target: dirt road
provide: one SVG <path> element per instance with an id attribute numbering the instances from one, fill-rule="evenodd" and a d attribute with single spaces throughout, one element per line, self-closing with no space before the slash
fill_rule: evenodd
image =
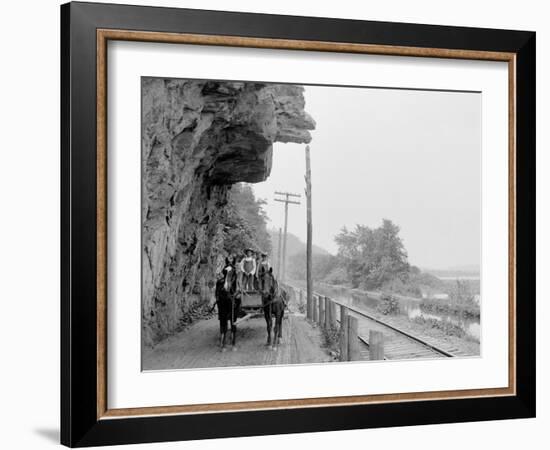
<path id="1" fill-rule="evenodd" d="M 153 349 L 146 349 L 143 354 L 143 370 L 189 369 L 194 368 L 240 366 L 274 365 L 328 362 L 334 360 L 322 346 L 321 331 L 306 321 L 304 315 L 286 311 L 283 323 L 283 333 L 281 345 L 274 351 L 265 345 L 267 336 L 265 320 L 262 316 L 248 319 L 238 325 L 236 351 L 232 351 L 230 345 L 226 352 L 221 352 L 218 345 L 219 333 L 219 323 L 217 318 L 199 321 L 183 331 L 168 338 Z"/>

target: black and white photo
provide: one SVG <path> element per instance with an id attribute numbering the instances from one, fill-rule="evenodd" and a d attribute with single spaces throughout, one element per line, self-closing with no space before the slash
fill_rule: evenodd
<path id="1" fill-rule="evenodd" d="M 141 77 L 142 150 L 142 370 L 157 370 L 467 357 L 480 357 L 482 341 L 480 331 L 481 289 L 481 92 L 463 91 L 276 83 L 269 82 Z"/>

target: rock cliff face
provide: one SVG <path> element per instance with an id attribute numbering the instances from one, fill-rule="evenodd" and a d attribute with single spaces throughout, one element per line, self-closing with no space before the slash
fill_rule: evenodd
<path id="1" fill-rule="evenodd" d="M 311 139 L 310 131 L 316 124 L 304 110 L 305 104 L 302 86 L 241 82 L 220 82 L 142 78 L 142 162 L 143 180 L 142 221 L 143 225 L 142 258 L 142 324 L 144 345 L 151 345 L 175 330 L 188 310 L 211 295 L 208 285 L 213 280 L 221 256 L 222 234 L 228 191 L 235 182 L 262 182 L 270 175 L 273 142 L 308 143 Z"/>

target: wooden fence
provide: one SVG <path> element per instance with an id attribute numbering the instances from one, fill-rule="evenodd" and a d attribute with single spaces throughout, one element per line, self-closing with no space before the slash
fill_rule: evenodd
<path id="1" fill-rule="evenodd" d="M 363 359 L 361 356 L 361 342 L 366 343 L 364 339 L 361 339 L 358 333 L 358 321 L 361 317 L 361 313 L 354 309 L 350 309 L 345 305 L 329 297 L 317 293 L 313 293 L 311 301 L 308 303 L 306 292 L 302 289 L 291 286 L 284 285 L 292 291 L 299 305 L 304 305 L 306 318 L 312 323 L 327 330 L 338 332 L 340 355 L 340 361 L 355 361 Z M 384 343 L 383 334 L 378 331 L 370 331 L 368 344 L 369 348 L 369 360 L 379 360 L 384 359 Z"/>

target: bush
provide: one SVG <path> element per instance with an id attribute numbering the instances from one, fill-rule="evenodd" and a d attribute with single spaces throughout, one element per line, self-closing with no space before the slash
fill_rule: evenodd
<path id="1" fill-rule="evenodd" d="M 400 311 L 400 305 L 398 299 L 392 295 L 388 294 L 382 294 L 379 302 L 378 309 L 382 314 L 387 315 L 397 315 Z"/>
<path id="2" fill-rule="evenodd" d="M 339 352 L 339 346 L 340 332 L 338 327 L 332 326 L 328 328 L 323 327 L 322 330 L 323 342 L 323 346 L 328 349 L 336 353 Z"/>
<path id="3" fill-rule="evenodd" d="M 210 304 L 208 300 L 203 299 L 191 304 L 187 311 L 184 312 L 181 317 L 178 326 L 178 330 L 180 331 L 186 328 L 195 322 L 200 320 L 207 319 L 211 317 L 216 314 Z"/>
<path id="4" fill-rule="evenodd" d="M 429 318 L 425 318 L 421 316 L 413 318 L 413 321 L 418 324 L 443 331 L 446 335 L 450 336 L 454 336 L 462 338 L 466 335 L 465 331 L 459 326 L 449 321 L 445 320 L 441 320 Z"/>
<path id="5" fill-rule="evenodd" d="M 442 314 L 461 316 L 465 318 L 475 318 L 479 319 L 480 315 L 480 310 L 479 305 L 473 301 L 470 301 L 461 303 L 452 298 L 445 300 L 441 299 L 425 298 L 420 302 L 420 309 L 425 312 L 434 312 Z"/>

